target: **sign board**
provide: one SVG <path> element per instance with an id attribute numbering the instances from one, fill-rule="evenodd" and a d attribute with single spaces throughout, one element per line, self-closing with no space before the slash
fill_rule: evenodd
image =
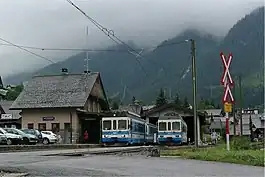
<path id="1" fill-rule="evenodd" d="M 175 112 L 171 112 L 164 114 L 164 116 L 179 116 L 179 114 Z"/>
<path id="2" fill-rule="evenodd" d="M 224 107 L 224 111 L 229 113 L 232 112 L 232 104 L 227 102 L 225 102 Z"/>
<path id="3" fill-rule="evenodd" d="M 224 104 L 228 102 L 233 103 L 234 103 L 234 98 L 231 91 L 230 87 L 232 87 L 234 83 L 234 82 L 231 76 L 229 69 L 230 66 L 232 61 L 232 57 L 233 57 L 231 53 L 229 54 L 228 59 L 227 59 L 225 55 L 221 52 L 220 55 L 224 68 L 224 72 L 223 72 L 221 80 L 221 84 L 224 85 L 224 94 L 222 100 Z"/>
<path id="4" fill-rule="evenodd" d="M 42 120 L 45 121 L 54 121 L 55 119 L 55 117 L 51 116 L 49 117 L 42 117 Z"/>
<path id="5" fill-rule="evenodd" d="M 225 88 L 224 94 L 222 99 L 223 103 L 229 102 L 234 103 L 234 98 L 231 91 L 230 86 L 227 84 Z"/>
<path id="6" fill-rule="evenodd" d="M 1 114 L 1 119 L 12 119 L 12 114 Z"/>
<path id="7" fill-rule="evenodd" d="M 230 52 L 229 56 L 227 60 L 226 57 L 221 51 L 220 55 L 222 62 L 224 66 L 224 71 L 222 75 L 221 82 L 222 85 L 226 85 L 226 80 L 226 78 L 228 82 L 227 82 L 229 85 L 233 85 L 234 84 L 234 80 L 233 82 L 229 69 L 229 68 L 231 64 L 232 58 L 233 57 L 231 53 Z"/>

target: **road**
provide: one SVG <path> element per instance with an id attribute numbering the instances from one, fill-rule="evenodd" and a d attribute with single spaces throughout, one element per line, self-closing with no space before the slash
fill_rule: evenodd
<path id="1" fill-rule="evenodd" d="M 171 177 L 192 177 L 194 176 L 201 177 L 263 177 L 263 167 L 255 167 L 240 165 L 221 163 L 207 162 L 191 160 L 185 160 L 174 158 L 166 158 L 148 157 L 140 155 L 131 156 L 97 155 L 87 155 L 79 157 L 53 156 L 40 156 L 43 155 L 47 155 L 47 153 L 55 153 L 59 151 L 39 151 L 37 152 L 28 152 L 6 153 L 0 154 L 0 169 L 13 170 L 24 172 L 29 172 L 31 176 L 72 176 L 76 177 L 81 176 L 100 176 L 104 177 L 117 176 L 124 176 L 137 177 L 141 176 L 150 177 L 160 176 Z"/>

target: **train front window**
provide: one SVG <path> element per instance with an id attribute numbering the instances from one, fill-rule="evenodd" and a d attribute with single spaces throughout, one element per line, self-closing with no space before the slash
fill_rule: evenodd
<path id="1" fill-rule="evenodd" d="M 110 120 L 107 120 L 103 121 L 103 130 L 111 130 L 111 121 Z"/>
<path id="2" fill-rule="evenodd" d="M 125 120 L 118 120 L 118 128 L 119 130 L 123 130 L 127 129 L 127 121 Z"/>
<path id="3" fill-rule="evenodd" d="M 172 125 L 172 130 L 175 130 L 180 131 L 180 122 L 173 122 Z"/>
<path id="4" fill-rule="evenodd" d="M 159 122 L 159 131 L 166 131 L 166 122 Z"/>

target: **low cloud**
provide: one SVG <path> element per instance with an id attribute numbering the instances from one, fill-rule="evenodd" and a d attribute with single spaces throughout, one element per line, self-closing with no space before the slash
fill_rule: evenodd
<path id="1" fill-rule="evenodd" d="M 187 1 L 179 0 L 113 0 L 109 1 L 103 0 L 72 0 L 89 15 L 106 27 L 115 31 L 115 34 L 125 41 L 132 40 L 141 46 L 155 45 L 164 40 L 174 36 L 188 28 L 195 28 L 219 36 L 224 36 L 235 23 L 246 14 L 259 6 L 264 5 L 262 0 L 227 0 L 223 1 L 211 0 L 191 0 Z M 25 0 L 21 1 L 17 0 L 0 0 L 0 37 L 17 44 L 23 45 L 55 48 L 82 48 L 86 46 L 90 48 L 102 48 L 114 44 L 85 17 L 74 8 L 65 0 Z M 42 67 L 50 63 L 49 62 L 31 55 L 14 47 L 0 46 L 0 75 L 7 75 L 23 71 L 27 71 Z M 65 51 L 57 52 L 31 50 L 55 61 L 61 61 L 74 53 Z M 88 45 L 86 45 L 86 38 L 85 34 L 86 26 L 89 26 L 89 36 Z"/>

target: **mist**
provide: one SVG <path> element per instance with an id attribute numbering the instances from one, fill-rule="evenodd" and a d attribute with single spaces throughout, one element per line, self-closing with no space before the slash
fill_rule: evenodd
<path id="1" fill-rule="evenodd" d="M 226 0 L 222 1 L 212 0 L 191 0 L 187 1 L 179 0 L 114 0 L 108 1 L 104 0 L 72 0 L 76 4 L 90 16 L 107 28 L 115 31 L 115 35 L 125 41 L 132 40 L 139 46 L 153 46 L 169 38 L 176 36 L 185 29 L 194 28 L 209 33 L 218 37 L 223 37 L 236 22 L 256 8 L 265 4 L 262 0 Z M 65 0 L 0 0 L 0 37 L 13 43 L 20 45 L 49 48 L 82 48 L 87 47 L 93 49 L 104 48 L 115 44 L 97 28 L 84 16 L 79 12 Z M 0 75 L 5 76 L 21 72 L 35 70 L 50 64 L 50 62 L 32 55 L 15 47 L 1 45 L 4 42 L 0 41 L 0 70 Z M 30 50 L 56 62 L 63 60 L 75 53 L 66 51 L 52 51 Z M 86 42 L 86 25 L 89 29 L 88 42 Z"/>

